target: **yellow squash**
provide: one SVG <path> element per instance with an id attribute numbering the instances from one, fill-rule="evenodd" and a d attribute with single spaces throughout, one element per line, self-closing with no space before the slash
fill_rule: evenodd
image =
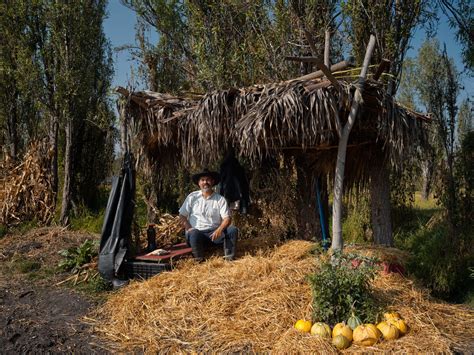
<path id="1" fill-rule="evenodd" d="M 386 321 L 385 321 L 378 323 L 377 327 L 383 335 L 384 339 L 389 340 L 393 340 L 398 338 L 400 334 L 398 328 L 394 325 Z"/>
<path id="2" fill-rule="evenodd" d="M 339 335 L 343 335 L 345 337 L 350 341 L 352 341 L 353 333 L 352 329 L 347 325 L 343 322 L 335 325 L 332 332 L 332 336 L 333 338 Z"/>
<path id="3" fill-rule="evenodd" d="M 310 332 L 311 328 L 311 322 L 309 321 L 303 320 L 299 320 L 295 323 L 294 328 L 301 332 L 308 333 Z"/>
<path id="4" fill-rule="evenodd" d="M 380 331 L 372 324 L 365 324 L 357 326 L 353 333 L 353 339 L 354 343 L 367 346 L 371 346 L 377 342 L 380 336 Z"/>
<path id="5" fill-rule="evenodd" d="M 387 320 L 394 318 L 398 318 L 399 319 L 401 318 L 398 312 L 387 312 L 385 313 L 384 314 L 384 318 Z"/>
<path id="6" fill-rule="evenodd" d="M 391 324 L 392 324 L 396 327 L 397 327 L 400 333 L 400 335 L 403 335 L 407 333 L 408 329 L 408 327 L 405 321 L 401 319 L 395 318 L 393 318 L 386 321 Z"/>

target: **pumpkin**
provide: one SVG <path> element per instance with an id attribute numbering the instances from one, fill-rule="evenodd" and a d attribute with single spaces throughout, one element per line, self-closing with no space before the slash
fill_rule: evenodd
<path id="1" fill-rule="evenodd" d="M 345 337 L 350 341 L 352 341 L 352 337 L 353 333 L 351 328 L 343 322 L 335 325 L 332 332 L 332 336 L 333 338 L 339 335 L 343 335 Z"/>
<path id="2" fill-rule="evenodd" d="M 324 338 L 331 338 L 331 331 L 330 327 L 326 324 L 321 322 L 314 323 L 311 329 L 311 334 L 320 336 Z"/>
<path id="3" fill-rule="evenodd" d="M 399 313 L 395 312 L 387 312 L 385 313 L 384 314 L 384 318 L 387 320 L 394 318 L 402 319 L 401 318 L 400 316 Z"/>
<path id="4" fill-rule="evenodd" d="M 334 337 L 333 336 L 332 343 L 337 349 L 342 350 L 348 348 L 351 344 L 350 340 L 349 340 L 343 335 L 338 335 Z"/>
<path id="5" fill-rule="evenodd" d="M 352 312 L 352 316 L 348 319 L 347 324 L 353 331 L 357 326 L 362 325 L 362 321 L 356 316 Z"/>
<path id="6" fill-rule="evenodd" d="M 311 322 L 309 321 L 303 320 L 299 320 L 295 323 L 294 328 L 300 332 L 309 333 L 311 329 Z"/>
<path id="7" fill-rule="evenodd" d="M 363 324 L 367 327 L 368 327 L 377 333 L 377 337 L 378 339 L 381 338 L 382 334 L 378 328 L 373 324 L 369 324 L 371 323 L 367 324 Z"/>
<path id="8" fill-rule="evenodd" d="M 364 345 L 366 346 L 370 346 L 374 344 L 378 341 L 380 335 L 378 330 L 374 325 L 370 324 L 364 324 L 357 327 L 356 327 L 353 333 L 353 339 L 356 344 Z"/>
<path id="9" fill-rule="evenodd" d="M 393 324 L 399 331 L 401 336 L 407 333 L 408 329 L 408 327 L 405 321 L 401 319 L 396 318 L 392 318 L 386 321 L 391 324 Z"/>
<path id="10" fill-rule="evenodd" d="M 385 340 L 393 340 L 398 338 L 400 334 L 400 333 L 397 327 L 389 322 L 383 321 L 378 324 L 377 327 L 381 332 Z"/>

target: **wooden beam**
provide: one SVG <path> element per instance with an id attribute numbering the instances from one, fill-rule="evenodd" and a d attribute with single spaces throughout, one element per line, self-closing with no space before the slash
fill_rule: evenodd
<path id="1" fill-rule="evenodd" d="M 290 56 L 286 56 L 284 59 L 288 61 L 304 62 L 311 63 L 317 63 L 315 62 L 319 59 L 317 57 L 311 56 L 304 56 L 298 57 Z"/>
<path id="2" fill-rule="evenodd" d="M 307 74 L 290 80 L 290 81 L 295 80 L 300 80 L 302 81 L 315 79 L 323 77 L 325 75 L 323 71 L 322 70 L 318 70 L 318 71 Z M 333 72 L 343 70 L 353 66 L 355 64 L 354 63 L 348 60 L 344 60 L 331 66 L 330 68 L 331 72 Z M 317 58 L 315 57 L 307 57 L 310 58 Z"/>
<path id="3" fill-rule="evenodd" d="M 315 63 L 328 79 L 332 82 L 334 86 L 338 89 L 340 88 L 340 85 L 336 78 L 333 76 L 330 70 L 323 62 L 320 58 L 317 58 Z M 317 55 L 317 51 L 315 46 L 311 35 L 308 31 L 308 30 L 304 29 L 305 36 L 310 46 L 313 55 Z"/>
<path id="4" fill-rule="evenodd" d="M 384 72 L 388 70 L 389 70 L 391 62 L 390 61 L 386 59 L 382 59 L 373 78 L 374 80 L 378 80 L 382 74 Z"/>

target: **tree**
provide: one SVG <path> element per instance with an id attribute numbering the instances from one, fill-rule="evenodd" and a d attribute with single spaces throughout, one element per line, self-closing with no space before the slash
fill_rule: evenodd
<path id="1" fill-rule="evenodd" d="M 360 66 L 370 34 L 374 34 L 376 38 L 376 47 L 373 58 L 373 62 L 380 63 L 382 59 L 388 59 L 390 63 L 390 74 L 387 85 L 387 93 L 395 98 L 399 84 L 402 66 L 411 39 L 415 29 L 429 19 L 431 15 L 429 2 L 425 0 L 389 0 L 385 1 L 367 0 L 349 0 L 344 2 L 343 8 L 346 19 L 346 28 L 356 61 Z M 389 171 L 390 167 L 386 166 L 388 160 L 384 149 L 380 146 L 378 157 L 379 164 L 372 164 L 370 187 L 372 227 L 374 234 L 374 242 L 378 244 L 393 245 L 390 209 L 390 190 Z"/>
<path id="2" fill-rule="evenodd" d="M 2 32 L 0 61 L 1 65 L 0 82 L 0 121 L 5 123 L 1 138 L 9 143 L 11 153 L 15 155 L 33 139 L 49 136 L 54 159 L 51 167 L 54 193 L 59 191 L 58 168 L 61 160 L 64 164 L 63 199 L 60 219 L 63 224 L 67 224 L 71 205 L 85 202 L 89 204 L 96 188 L 107 172 L 112 158 L 113 136 L 111 128 L 114 118 L 107 95 L 112 73 L 110 47 L 102 30 L 102 22 L 105 16 L 106 0 L 66 2 L 55 0 L 19 0 L 0 3 L 0 25 Z"/>
<path id="3" fill-rule="evenodd" d="M 40 120 L 38 108 L 34 98 L 31 94 L 37 90 L 37 84 L 39 80 L 39 67 L 35 60 L 35 51 L 34 24 L 31 13 L 37 4 L 36 0 L 29 4 L 24 1 L 8 1 L 0 4 L 0 33 L 2 33 L 0 40 L 0 119 L 1 139 L 8 148 L 7 153 L 14 159 L 21 155 L 29 140 L 37 134 L 40 126 Z"/>
<path id="4" fill-rule="evenodd" d="M 64 225 L 68 225 L 71 206 L 77 202 L 77 183 L 80 178 L 86 176 L 93 176 L 94 172 L 90 171 L 96 164 L 85 166 L 81 164 L 86 144 L 85 134 L 92 138 L 97 127 L 105 126 L 107 130 L 111 120 L 111 115 L 106 96 L 112 75 L 109 46 L 102 29 L 102 23 L 105 16 L 106 1 L 101 0 L 86 2 L 76 2 L 66 3 L 55 1 L 47 1 L 49 38 L 57 61 L 57 68 L 54 84 L 55 105 L 60 113 L 60 125 L 64 130 L 64 175 L 60 221 Z M 83 184 L 89 182 L 87 178 L 82 178 Z M 96 144 L 97 140 L 88 144 Z"/>
<path id="5" fill-rule="evenodd" d="M 463 47 L 462 53 L 465 66 L 472 71 L 474 64 L 474 6 L 471 0 L 437 0 L 438 4 L 444 14 L 448 17 L 449 21 L 450 27 L 456 29 L 456 37 Z"/>

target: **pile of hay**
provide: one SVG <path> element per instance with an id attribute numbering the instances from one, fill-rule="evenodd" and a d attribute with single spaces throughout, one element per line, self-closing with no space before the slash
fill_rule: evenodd
<path id="1" fill-rule="evenodd" d="M 200 265 L 188 260 L 177 270 L 159 275 L 147 281 L 134 283 L 112 296 L 93 316 L 96 331 L 115 342 L 121 351 L 142 350 L 148 352 L 164 351 L 175 352 L 275 352 L 279 353 L 316 351 L 321 352 L 336 353 L 330 342 L 307 334 L 301 334 L 292 329 L 296 320 L 302 318 L 309 319 L 311 314 L 311 292 L 305 276 L 317 268 L 319 259 L 310 253 L 312 243 L 303 241 L 291 241 L 275 249 L 270 253 L 244 257 L 229 264 L 215 257 Z M 407 335 L 395 341 L 383 341 L 368 349 L 353 345 L 345 351 L 386 351 L 391 350 L 409 352 L 468 350 L 473 337 L 474 312 L 467 308 L 445 304 L 431 299 L 425 291 L 415 287 L 411 281 L 397 274 L 380 275 L 373 284 L 376 295 L 388 308 L 399 311 L 411 328 Z"/>

